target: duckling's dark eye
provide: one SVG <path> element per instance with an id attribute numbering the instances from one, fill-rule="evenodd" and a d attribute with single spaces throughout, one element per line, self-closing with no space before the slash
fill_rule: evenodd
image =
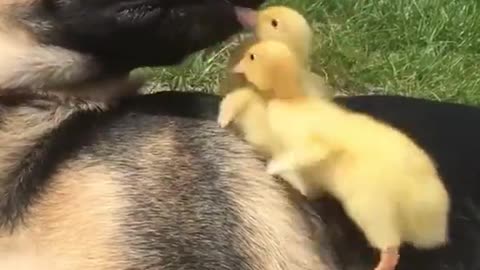
<path id="1" fill-rule="evenodd" d="M 278 25 L 278 21 L 275 19 L 274 18 L 271 22 L 271 24 L 275 29 Z"/>
<path id="2" fill-rule="evenodd" d="M 254 54 L 250 54 L 250 60 L 253 60 L 251 61 L 255 60 L 255 55 Z"/>

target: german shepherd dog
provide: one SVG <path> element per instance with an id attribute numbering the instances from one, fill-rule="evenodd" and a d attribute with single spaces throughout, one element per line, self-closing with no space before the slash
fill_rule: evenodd
<path id="1" fill-rule="evenodd" d="M 263 163 L 247 144 L 230 132 L 219 128 L 215 122 L 219 100 L 217 96 L 195 93 L 166 92 L 148 95 L 137 95 L 141 81 L 128 79 L 129 72 L 136 67 L 178 64 L 187 55 L 225 39 L 241 29 L 234 12 L 234 5 L 257 8 L 262 0 L 1 0 L 0 5 L 0 269 L 76 270 L 141 269 L 243 269 L 247 270 L 314 269 L 372 269 L 376 259 L 357 228 L 346 217 L 338 203 L 331 199 L 308 203 L 283 182 L 267 176 Z M 446 246 L 434 251 L 421 251 L 405 247 L 398 269 L 447 270 L 480 270 L 480 167 L 478 163 L 480 150 L 480 109 L 465 106 L 392 96 L 338 97 L 338 102 L 353 110 L 367 113 L 401 129 L 419 143 L 435 160 L 453 201 L 450 226 L 450 243 Z"/>

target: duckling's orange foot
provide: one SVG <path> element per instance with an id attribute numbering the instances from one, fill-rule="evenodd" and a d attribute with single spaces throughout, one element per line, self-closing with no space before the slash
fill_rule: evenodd
<path id="1" fill-rule="evenodd" d="M 396 267 L 398 263 L 399 259 L 398 248 L 387 248 L 381 252 L 381 256 L 380 260 L 378 264 L 374 270 L 394 270 Z"/>

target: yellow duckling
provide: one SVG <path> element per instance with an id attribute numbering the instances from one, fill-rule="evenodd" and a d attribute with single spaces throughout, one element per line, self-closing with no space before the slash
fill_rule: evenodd
<path id="1" fill-rule="evenodd" d="M 267 128 L 277 148 L 272 153 L 272 159 L 266 168 L 269 173 L 281 176 L 311 200 L 324 192 L 328 192 L 341 202 L 346 212 L 361 229 L 372 246 L 380 251 L 380 258 L 375 270 L 394 270 L 399 260 L 399 247 L 404 243 L 409 243 L 418 248 L 425 249 L 441 246 L 447 242 L 448 219 L 450 199 L 430 157 L 409 138 L 401 132 L 364 114 L 349 111 L 329 100 L 309 97 L 302 90 L 302 64 L 289 47 L 278 41 L 264 41 L 251 46 L 234 69 L 238 73 L 244 74 L 247 81 L 255 86 L 266 102 Z"/>
<path id="2" fill-rule="evenodd" d="M 225 127 L 232 122 L 243 132 L 244 139 L 251 144 L 255 145 L 258 150 L 262 149 L 261 153 L 266 154 L 268 149 L 274 147 L 267 130 L 249 128 L 255 126 L 265 126 L 266 121 L 264 109 L 264 101 L 256 92 L 253 86 L 248 84 L 243 75 L 230 72 L 231 68 L 238 63 L 247 49 L 260 40 L 276 40 L 284 43 L 294 51 L 302 66 L 302 87 L 309 95 L 319 97 L 331 97 L 333 92 L 327 85 L 322 77 L 309 71 L 308 60 L 311 49 L 313 33 L 306 19 L 298 12 L 290 8 L 282 6 L 273 6 L 257 12 L 249 9 L 237 8 L 237 14 L 241 23 L 247 28 L 253 29 L 256 37 L 245 39 L 232 53 L 227 64 L 227 77 L 221 81 L 219 93 L 226 96 L 221 104 L 218 119 L 220 126 Z"/>
<path id="3" fill-rule="evenodd" d="M 246 29 L 251 29 L 254 33 L 254 37 L 245 39 L 232 53 L 227 63 L 227 70 L 230 70 L 238 61 L 245 51 L 257 41 L 272 40 L 283 42 L 293 50 L 301 63 L 303 67 L 302 82 L 304 85 L 303 89 L 310 95 L 322 97 L 329 97 L 333 96 L 333 91 L 326 83 L 323 77 L 310 71 L 309 60 L 313 39 L 313 31 L 305 18 L 300 13 L 295 10 L 285 6 L 272 6 L 257 12 L 258 11 L 240 7 L 236 9 L 239 20 Z M 243 78 L 237 74 L 232 74 L 227 72 L 225 79 L 221 81 L 219 93 L 223 95 L 230 92 L 236 88 L 244 86 L 245 82 Z"/>

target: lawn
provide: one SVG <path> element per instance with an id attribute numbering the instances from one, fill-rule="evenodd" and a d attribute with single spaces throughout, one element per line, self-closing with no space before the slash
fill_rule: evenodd
<path id="1" fill-rule="evenodd" d="M 296 8 L 306 16 L 315 31 L 315 48 L 312 57 L 312 66 L 316 72 L 326 77 L 328 83 L 336 88 L 338 92 L 351 95 L 379 93 L 384 94 L 396 94 L 473 104 L 480 104 L 480 2 L 476 0 L 284 0 L 282 1 L 270 1 L 266 5 L 283 4 Z M 143 69 L 153 80 L 152 88 L 157 90 L 166 87 L 185 90 L 197 89 L 215 91 L 219 77 L 224 71 L 224 63 L 228 55 L 228 50 L 236 44 L 226 42 L 208 50 L 200 52 L 187 59 L 181 66 L 169 68 Z"/>

